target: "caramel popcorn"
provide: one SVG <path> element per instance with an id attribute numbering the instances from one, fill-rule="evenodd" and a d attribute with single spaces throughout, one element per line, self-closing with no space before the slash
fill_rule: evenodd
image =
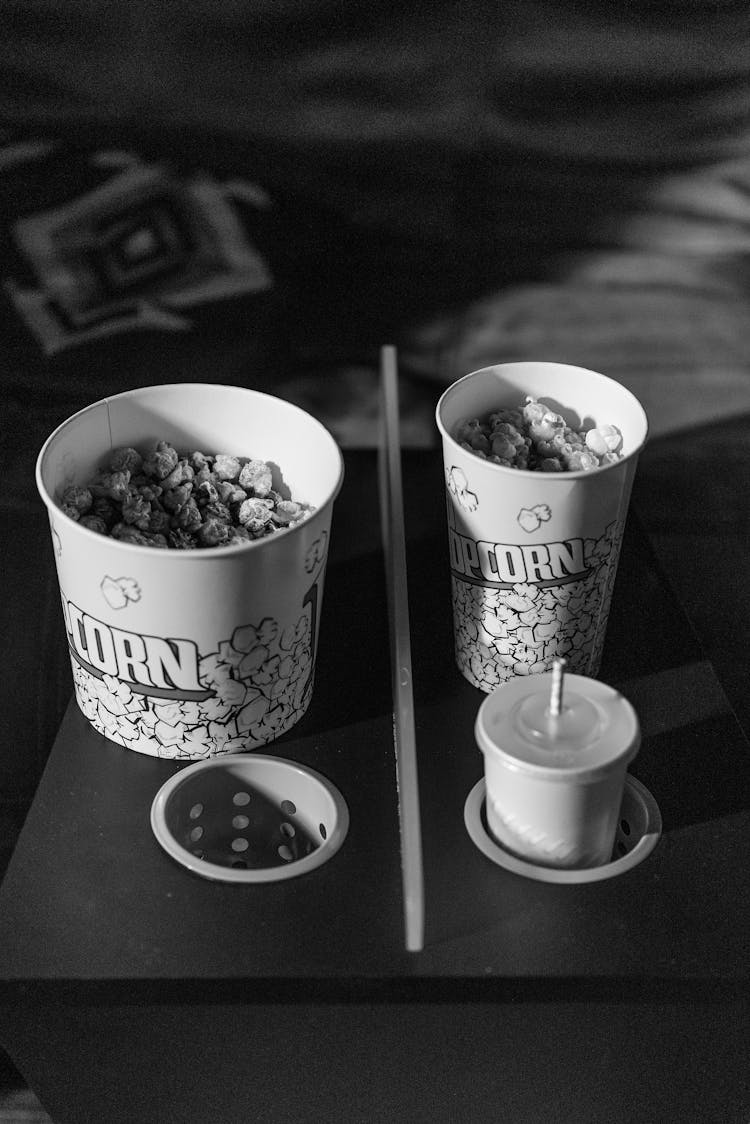
<path id="1" fill-rule="evenodd" d="M 159 441 L 144 454 L 133 448 L 117 448 L 85 488 L 72 484 L 61 493 L 58 502 L 63 512 L 89 530 L 137 545 L 184 550 L 247 543 L 299 523 L 312 512 L 312 506 L 283 496 L 273 488 L 272 468 L 264 461 L 225 454 L 206 455 L 198 451 L 181 454 L 168 441 Z"/>

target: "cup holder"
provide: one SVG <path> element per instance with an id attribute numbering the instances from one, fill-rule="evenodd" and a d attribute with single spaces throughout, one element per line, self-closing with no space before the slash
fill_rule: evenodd
<path id="1" fill-rule="evenodd" d="M 151 827 L 158 842 L 171 857 L 196 874 L 209 879 L 235 883 L 256 883 L 277 881 L 305 874 L 322 865 L 340 849 L 349 828 L 349 811 L 340 791 L 328 780 L 310 768 L 282 758 L 257 754 L 235 754 L 213 758 L 184 768 L 162 786 L 151 805 Z"/>
<path id="2" fill-rule="evenodd" d="M 582 883 L 600 881 L 614 877 L 631 869 L 644 860 L 654 850 L 662 831 L 662 821 L 658 806 L 648 789 L 634 777 L 628 774 L 626 778 L 612 857 L 609 862 L 599 866 L 579 869 L 557 868 L 538 865 L 517 856 L 503 848 L 490 833 L 485 816 L 486 794 L 484 777 L 473 787 L 466 800 L 464 810 L 464 821 L 470 837 L 479 850 L 498 865 L 511 872 L 534 880 L 552 883 Z"/>

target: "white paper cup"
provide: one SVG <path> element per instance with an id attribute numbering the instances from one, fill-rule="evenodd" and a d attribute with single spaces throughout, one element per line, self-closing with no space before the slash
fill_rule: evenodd
<path id="1" fill-rule="evenodd" d="M 501 685 L 485 699 L 476 718 L 475 731 L 477 743 L 484 756 L 487 826 L 505 850 L 542 866 L 582 869 L 601 865 L 611 860 L 628 764 L 637 753 L 640 743 L 640 726 L 632 705 L 612 688 L 596 680 L 574 675 L 565 676 L 564 704 L 558 719 L 551 718 L 548 709 L 552 674 L 545 674 Z"/>
<path id="2" fill-rule="evenodd" d="M 446 491 L 456 660 L 462 673 L 475 686 L 487 692 L 517 676 L 549 671 L 555 658 L 564 657 L 571 671 L 594 676 L 598 671 L 624 527 L 638 456 L 648 433 L 644 408 L 624 386 L 600 374 L 576 367 L 552 363 L 521 362 L 488 367 L 464 376 L 445 391 L 437 404 L 436 419 L 442 438 Z M 508 468 L 483 459 L 463 448 L 453 437 L 458 422 L 488 415 L 494 408 L 523 406 L 528 395 L 541 399 L 573 426 L 587 429 L 610 423 L 621 429 L 623 457 L 617 462 L 588 471 L 546 473 Z"/>
<path id="3" fill-rule="evenodd" d="M 138 389 L 94 403 L 64 422 L 46 441 L 37 460 L 37 487 L 48 509 L 78 705 L 96 730 L 124 747 L 154 756 L 189 759 L 249 750 L 275 740 L 303 716 L 311 699 L 332 509 L 343 478 L 343 460 L 336 442 L 319 422 L 294 405 L 265 394 L 230 386 L 179 384 Z M 132 446 L 145 450 L 157 440 L 168 440 L 181 452 L 227 453 L 272 463 L 275 486 L 316 510 L 300 523 L 244 545 L 185 550 L 132 545 L 88 530 L 62 512 L 57 502 L 67 484 L 87 485 L 115 447 Z"/>

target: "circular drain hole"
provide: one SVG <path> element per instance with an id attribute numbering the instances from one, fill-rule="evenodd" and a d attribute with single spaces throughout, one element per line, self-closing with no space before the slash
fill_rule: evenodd
<path id="1" fill-rule="evenodd" d="M 294 837 L 296 833 L 294 826 L 287 822 L 285 822 L 280 825 L 280 832 L 285 838 L 290 839 Z"/>
<path id="2" fill-rule="evenodd" d="M 202 826 L 197 826 L 192 828 L 189 834 L 191 841 L 196 842 L 201 839 L 204 833 Z"/>
<path id="3" fill-rule="evenodd" d="M 292 815 L 296 814 L 297 809 L 295 804 L 291 801 L 286 799 L 281 801 L 280 808 L 282 812 L 286 815 Z"/>
<path id="4" fill-rule="evenodd" d="M 233 797 L 233 804 L 238 807 L 245 806 L 250 802 L 250 794 L 244 791 L 237 791 Z"/>
<path id="5" fill-rule="evenodd" d="M 238 858 L 234 858 L 231 863 L 231 867 L 234 869 L 248 869 L 248 864 L 244 859 Z"/>
<path id="6" fill-rule="evenodd" d="M 322 839 L 325 840 L 327 837 L 327 831 L 325 826 L 322 822 L 319 825 L 319 831 Z"/>
<path id="7" fill-rule="evenodd" d="M 233 817 L 232 822 L 233 827 L 238 830 L 242 830 L 248 827 L 249 823 L 249 819 L 245 814 L 240 814 Z"/>
<path id="8" fill-rule="evenodd" d="M 190 810 L 189 815 L 190 819 L 194 820 L 200 817 L 203 811 L 203 805 L 200 803 L 196 803 Z"/>
<path id="9" fill-rule="evenodd" d="M 234 852 L 243 852 L 247 850 L 249 846 L 248 840 L 240 837 L 232 840 L 231 847 Z"/>
<path id="10" fill-rule="evenodd" d="M 281 858 L 286 862 L 291 862 L 295 859 L 293 853 L 289 847 L 285 844 L 278 847 L 278 853 Z"/>

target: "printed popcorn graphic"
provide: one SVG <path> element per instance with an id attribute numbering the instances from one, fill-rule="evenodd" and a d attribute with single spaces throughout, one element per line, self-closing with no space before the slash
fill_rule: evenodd
<path id="1" fill-rule="evenodd" d="M 122 609 L 131 601 L 136 602 L 140 600 L 141 592 L 137 583 L 134 579 L 127 577 L 122 577 L 114 579 L 106 575 L 100 584 L 100 588 L 105 600 L 112 609 Z"/>
<path id="2" fill-rule="evenodd" d="M 469 490 L 467 479 L 462 469 L 453 465 L 446 473 L 446 480 L 449 493 L 454 496 L 461 507 L 468 511 L 475 511 L 478 506 L 477 496 Z"/>
<path id="3" fill-rule="evenodd" d="M 323 563 L 326 555 L 327 543 L 328 534 L 324 530 L 321 535 L 309 547 L 304 560 L 304 568 L 306 573 L 310 574 Z"/>
<path id="4" fill-rule="evenodd" d="M 542 522 L 550 521 L 551 515 L 551 511 L 548 505 L 544 504 L 536 505 L 530 509 L 522 508 L 517 517 L 517 521 L 525 532 L 532 533 L 539 529 Z"/>
<path id="5" fill-rule="evenodd" d="M 475 543 L 451 531 L 451 576 L 455 626 L 455 647 L 458 666 L 471 683 L 488 693 L 499 684 L 517 676 L 549 671 L 554 657 L 565 656 L 570 672 L 590 675 L 598 668 L 605 631 L 598 622 L 606 621 L 614 585 L 619 546 L 624 527 L 623 521 L 610 524 L 599 538 L 525 546 L 503 544 Z"/>
<path id="6" fill-rule="evenodd" d="M 197 673 L 192 676 L 197 690 L 181 688 L 177 697 L 174 687 L 144 686 L 135 681 L 129 682 L 86 663 L 71 645 L 74 679 L 78 703 L 86 717 L 100 733 L 135 750 L 164 758 L 193 759 L 241 751 L 274 739 L 304 713 L 312 686 L 312 639 L 310 614 L 304 611 L 295 624 L 282 629 L 277 621 L 269 617 L 235 629 L 230 639 L 220 642 L 217 651 L 197 657 Z M 154 679 L 157 649 L 135 652 L 135 634 L 119 633 L 115 643 L 130 656 L 134 670 L 137 656 L 148 666 Z M 99 640 L 106 635 L 100 622 L 94 622 Z M 91 619 L 85 617 L 84 626 L 93 637 Z"/>

